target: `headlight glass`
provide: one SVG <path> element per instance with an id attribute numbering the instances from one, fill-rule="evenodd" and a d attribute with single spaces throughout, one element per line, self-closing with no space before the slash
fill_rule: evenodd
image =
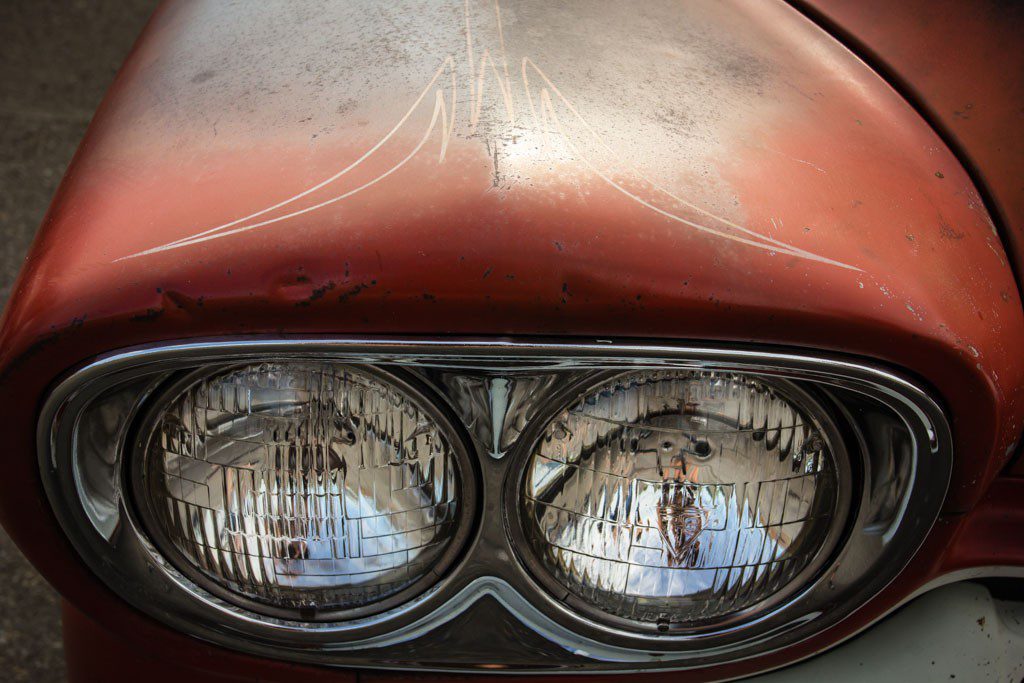
<path id="1" fill-rule="evenodd" d="M 849 506 L 850 466 L 832 424 L 809 396 L 790 383 L 751 375 L 675 370 L 623 374 L 591 389 L 556 414 L 543 429 L 528 458 L 520 499 L 521 516 L 530 549 L 542 572 L 581 608 L 603 618 L 664 630 L 717 624 L 782 600 L 803 585 L 835 545 Z"/>
<path id="2" fill-rule="evenodd" d="M 187 378 L 168 390 L 168 398 L 143 423 L 141 470 L 137 470 L 136 492 L 152 536 L 181 570 L 215 592 L 258 611 L 283 610 L 309 620 L 324 612 L 352 610 L 378 604 L 435 579 L 452 552 L 465 489 L 457 436 L 426 400 L 394 376 L 331 363 L 291 362 L 253 364 Z"/>

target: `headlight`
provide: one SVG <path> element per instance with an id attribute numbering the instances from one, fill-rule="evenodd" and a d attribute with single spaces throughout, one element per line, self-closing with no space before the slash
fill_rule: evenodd
<path id="1" fill-rule="evenodd" d="M 746 375 L 688 371 L 656 371 L 621 375 L 591 389 L 556 414 L 544 428 L 529 457 L 520 497 L 525 533 L 544 571 L 576 599 L 576 608 L 665 630 L 719 622 L 729 615 L 783 600 L 802 585 L 834 548 L 849 507 L 850 467 L 827 417 L 795 385 Z"/>
<path id="2" fill-rule="evenodd" d="M 201 341 L 125 350 L 84 366 L 54 388 L 39 419 L 40 472 L 55 513 L 84 562 L 130 605 L 187 634 L 258 655 L 329 665 L 471 671 L 486 670 L 606 672 L 705 668 L 787 648 L 828 630 L 887 586 L 913 556 L 940 510 L 952 460 L 950 430 L 941 409 L 925 392 L 888 370 L 837 358 L 722 348 L 490 341 L 413 342 L 292 339 Z"/>
<path id="3" fill-rule="evenodd" d="M 361 608 L 401 594 L 439 572 L 439 564 L 451 548 L 461 503 L 462 476 L 454 448 L 457 441 L 423 400 L 389 376 L 338 364 L 297 362 L 246 365 L 215 373 L 190 375 L 167 390 L 167 396 L 142 423 L 140 466 L 135 471 L 136 497 L 151 536 L 181 571 L 212 591 L 262 612 L 292 612 L 310 620 L 318 613 Z"/>

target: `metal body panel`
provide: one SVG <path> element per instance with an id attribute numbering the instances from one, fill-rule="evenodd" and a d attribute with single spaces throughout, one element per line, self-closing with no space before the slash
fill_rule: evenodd
<path id="1" fill-rule="evenodd" d="M 851 351 L 905 366 L 937 384 L 970 440 L 950 505 L 963 510 L 998 467 L 1022 425 L 1024 315 L 1003 250 L 965 172 L 913 110 L 859 61 L 792 9 L 779 4 L 651 4 L 640 13 L 614 5 L 569 9 L 542 5 L 442 4 L 419 9 L 348 5 L 288 12 L 288 4 L 169 3 L 156 14 L 100 110 L 42 228 L 5 317 L 0 365 L 8 368 L 43 343 L 53 364 L 67 365 L 115 346 L 183 336 L 257 332 L 564 334 L 754 341 Z"/>
<path id="2" fill-rule="evenodd" d="M 992 0 L 964 3 L 955 0 L 887 2 L 880 0 L 800 0 L 799 5 L 808 7 L 834 27 L 898 82 L 901 91 L 912 98 L 970 165 L 972 173 L 987 187 L 990 210 L 1000 218 L 1019 279 L 1024 268 L 1024 186 L 1020 182 L 1020 161 L 1024 154 L 1024 80 L 1018 75 L 1024 72 L 1024 52 L 1018 47 L 1024 26 L 1024 7 L 1019 3 Z"/>
<path id="3" fill-rule="evenodd" d="M 831 0 L 800 0 L 797 4 L 881 70 L 925 116 L 966 165 L 1000 229 L 1020 287 L 1024 284 L 1024 185 L 1020 181 L 1020 161 L 1024 156 L 1024 80 L 1017 76 L 1024 71 L 1024 51 L 1019 49 L 1019 37 L 1024 28 L 1024 5 L 990 0 L 968 3 L 945 0 L 938 2 L 902 2 Z M 1024 477 L 1024 451 L 1019 443 L 1012 472 Z"/>
<path id="4" fill-rule="evenodd" d="M 707 340 L 837 351 L 899 366 L 936 388 L 952 418 L 956 457 L 946 511 L 914 560 L 890 589 L 826 633 L 779 654 L 686 675 L 688 679 L 732 676 L 803 657 L 862 627 L 943 570 L 946 555 L 976 566 L 997 550 L 971 545 L 971 513 L 1009 457 L 1024 422 L 1024 314 L 1007 257 L 970 179 L 937 135 L 884 81 L 820 29 L 783 3 L 493 4 L 333 4 L 168 2 L 153 18 L 101 107 L 59 191 L 22 271 L 0 329 L 0 402 L 6 427 L 5 476 L 0 481 L 0 519 L 24 552 L 79 609 L 119 632 L 180 649 L 183 659 L 215 666 L 216 650 L 169 631 L 130 609 L 96 581 L 64 538 L 44 498 L 35 461 L 34 424 L 48 388 L 67 369 L 113 349 L 169 339 L 250 334 L 504 335 Z M 1006 543 L 998 554 L 1024 564 L 1023 548 Z M 958 556 L 954 541 L 972 549 Z"/>

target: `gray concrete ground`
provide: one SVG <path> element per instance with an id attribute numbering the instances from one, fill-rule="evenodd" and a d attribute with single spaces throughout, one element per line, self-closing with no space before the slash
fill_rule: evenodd
<path id="1" fill-rule="evenodd" d="M 98 103 L 137 34 L 156 5 L 156 0 L 0 0 L 0 305 L 6 302 L 28 247 L 62 175 Z M 0 679 L 13 682 L 45 682 L 65 680 L 61 639 L 58 597 L 22 556 L 4 532 L 0 531 Z"/>

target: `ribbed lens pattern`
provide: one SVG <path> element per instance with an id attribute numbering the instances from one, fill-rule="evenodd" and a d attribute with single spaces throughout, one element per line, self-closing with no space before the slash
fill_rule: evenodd
<path id="1" fill-rule="evenodd" d="M 425 575 L 449 544 L 454 531 L 461 479 L 449 438 L 416 398 L 382 377 L 330 363 L 264 363 L 238 368 L 195 382 L 169 403 L 157 420 L 150 436 L 145 468 L 151 509 L 165 536 L 197 570 L 223 588 L 275 607 L 324 610 L 359 607 L 389 597 Z"/>
<path id="2" fill-rule="evenodd" d="M 659 371 L 621 376 L 578 400 L 550 421 L 536 445 L 527 468 L 522 504 L 527 533 L 542 564 L 568 591 L 608 614 L 645 623 L 676 624 L 704 622 L 741 610 L 781 591 L 807 566 L 824 543 L 836 518 L 838 482 L 837 465 L 819 426 L 772 384 L 749 376 L 705 372 Z"/>

